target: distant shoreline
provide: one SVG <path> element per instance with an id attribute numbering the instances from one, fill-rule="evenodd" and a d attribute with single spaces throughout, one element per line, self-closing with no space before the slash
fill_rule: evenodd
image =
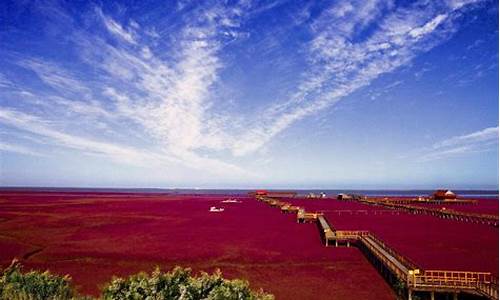
<path id="1" fill-rule="evenodd" d="M 0 192 L 19 191 L 44 192 L 51 192 L 106 193 L 135 193 L 158 194 L 166 193 L 171 194 L 212 194 L 216 195 L 221 194 L 245 194 L 256 189 L 199 189 L 177 188 L 114 188 L 62 187 L 16 187 L 0 187 Z M 342 193 L 349 193 L 360 194 L 368 196 L 396 196 L 407 197 L 428 196 L 436 190 L 428 189 L 400 190 L 382 189 L 287 189 L 287 191 L 294 191 L 302 195 L 313 192 L 325 192 L 329 197 Z M 470 190 L 453 190 L 460 198 L 469 197 L 494 198 L 499 198 L 499 190 Z M 282 191 L 286 189 L 267 189 L 270 190 Z"/>

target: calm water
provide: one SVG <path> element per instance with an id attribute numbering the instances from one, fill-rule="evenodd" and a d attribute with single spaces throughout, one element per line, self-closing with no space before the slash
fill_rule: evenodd
<path id="1" fill-rule="evenodd" d="M 157 193 L 180 194 L 246 194 L 253 189 L 166 189 L 120 188 L 59 188 L 37 187 L 0 187 L 3 190 L 23 190 L 47 192 L 101 192 L 124 193 Z M 342 189 L 306 190 L 302 189 L 300 190 L 286 190 L 296 192 L 300 195 L 305 195 L 312 192 L 317 193 L 323 192 L 330 196 L 334 196 L 340 193 L 350 193 L 371 196 L 406 196 L 408 197 L 427 196 L 432 194 L 435 190 L 363 190 Z M 452 190 L 460 197 L 498 198 L 499 194 L 498 190 Z"/>

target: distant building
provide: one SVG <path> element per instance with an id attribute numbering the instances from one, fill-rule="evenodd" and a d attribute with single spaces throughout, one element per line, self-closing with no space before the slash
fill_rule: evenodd
<path id="1" fill-rule="evenodd" d="M 340 193 L 342 194 L 338 194 L 337 199 L 338 200 L 353 200 L 353 196 L 348 194 Z"/>
<path id="2" fill-rule="evenodd" d="M 311 192 L 306 195 L 306 198 L 326 198 L 326 194 L 323 192 L 318 193 L 320 194 L 316 194 Z"/>
<path id="3" fill-rule="evenodd" d="M 352 200 L 360 200 L 364 197 L 362 195 L 354 194 L 349 194 L 341 193 L 337 195 L 337 200 L 347 200 L 345 201 Z"/>
<path id="4" fill-rule="evenodd" d="M 261 190 L 257 190 L 254 192 L 250 192 L 249 194 L 253 196 L 253 195 L 260 196 L 264 196 L 278 198 L 291 198 L 295 197 L 297 193 L 296 192 L 286 191 L 273 191 Z"/>
<path id="5" fill-rule="evenodd" d="M 297 194 L 296 192 L 286 191 L 268 191 L 267 194 L 268 197 L 283 198 L 294 198 Z"/>
<path id="6" fill-rule="evenodd" d="M 436 200 L 453 200 L 457 198 L 457 195 L 453 192 L 450 190 L 443 189 L 439 189 L 434 192 L 433 197 Z"/>

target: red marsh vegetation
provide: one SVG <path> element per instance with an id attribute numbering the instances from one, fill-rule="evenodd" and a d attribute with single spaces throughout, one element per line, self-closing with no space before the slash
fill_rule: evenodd
<path id="1" fill-rule="evenodd" d="M 277 299 L 394 299 L 394 294 L 389 286 L 356 248 L 325 248 L 320 241 L 315 224 L 296 224 L 294 215 L 286 215 L 252 198 L 244 196 L 235 197 L 242 203 L 220 203 L 230 196 L 148 194 L 35 192 L 2 191 L 0 198 L 0 267 L 6 267 L 15 256 L 21 258 L 26 269 L 50 270 L 55 273 L 71 275 L 76 286 L 84 293 L 96 295 L 99 286 L 111 279 L 112 275 L 125 276 L 142 270 L 151 271 L 156 265 L 167 271 L 177 265 L 210 272 L 219 267 L 226 278 L 246 278 L 254 289 L 262 288 L 267 292 L 273 293 Z M 218 213 L 208 212 L 211 206 L 224 207 L 225 211 Z"/>

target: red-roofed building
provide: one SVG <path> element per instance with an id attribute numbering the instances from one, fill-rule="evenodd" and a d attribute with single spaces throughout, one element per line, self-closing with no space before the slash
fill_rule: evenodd
<path id="1" fill-rule="evenodd" d="M 295 197 L 297 193 L 296 192 L 288 191 L 275 191 L 259 190 L 254 191 L 256 192 L 252 192 L 248 193 L 251 195 L 260 196 L 265 196 L 277 198 L 291 198 Z"/>
<path id="2" fill-rule="evenodd" d="M 456 194 L 450 190 L 442 189 L 440 189 L 435 192 L 434 191 L 433 198 L 436 200 L 453 200 L 457 198 Z"/>

